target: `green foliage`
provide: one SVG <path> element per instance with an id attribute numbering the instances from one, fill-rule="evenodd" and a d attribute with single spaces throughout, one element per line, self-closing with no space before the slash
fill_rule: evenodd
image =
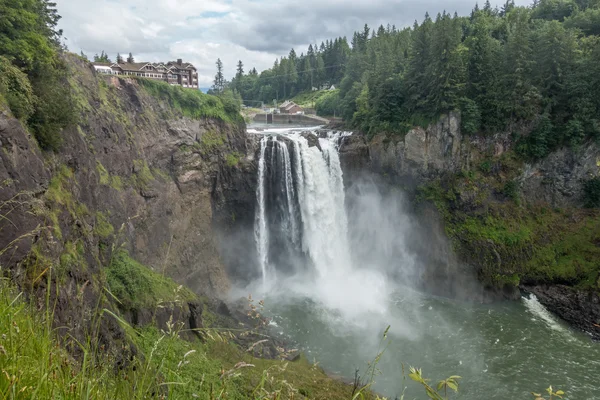
<path id="1" fill-rule="evenodd" d="M 509 1 L 500 11 L 476 7 L 468 18 L 443 12 L 432 18 L 428 14 L 411 28 L 380 27 L 374 30 L 367 26 L 353 35 L 350 47 L 344 38 L 327 41 L 316 49 L 311 45 L 299 58 L 293 50 L 288 57 L 276 60 L 272 68 L 261 73 L 238 74 L 231 85 L 246 99 L 262 100 L 268 103 L 300 93 L 309 93 L 317 78 L 321 59 L 325 70 L 323 83 L 335 85 L 340 91 L 317 100 L 317 112 L 322 115 L 339 115 L 350 125 L 371 135 L 379 132 L 402 135 L 414 126 L 435 121 L 439 116 L 452 111 L 460 111 L 462 116 L 462 131 L 469 135 L 511 132 L 521 137 L 518 146 L 522 157 L 539 159 L 562 146 L 579 146 L 592 136 L 600 136 L 600 38 L 594 35 L 600 33 L 600 5 L 597 0 L 540 0 L 530 7 L 518 7 Z"/>
<path id="2" fill-rule="evenodd" d="M 600 8 L 589 8 L 584 11 L 576 12 L 571 16 L 565 19 L 565 27 L 570 28 L 575 28 L 579 29 L 587 35 L 600 35 Z"/>
<path id="3" fill-rule="evenodd" d="M 472 100 L 464 97 L 461 101 L 461 128 L 463 133 L 470 134 L 474 134 L 480 131 L 481 125 L 481 112 L 476 102 Z"/>
<path id="4" fill-rule="evenodd" d="M 525 138 L 521 139 L 517 145 L 518 152 L 524 156 L 536 159 L 542 158 L 549 154 L 551 149 L 550 144 L 553 129 L 553 125 L 550 119 L 549 115 L 545 114 L 540 118 L 532 132 Z"/>
<path id="5" fill-rule="evenodd" d="M 83 244 L 81 240 L 74 243 L 69 241 L 64 244 L 64 250 L 59 259 L 60 263 L 59 264 L 60 268 L 56 275 L 65 276 L 68 272 L 77 270 L 81 271 L 87 269 L 87 263 L 84 257 L 85 251 Z"/>
<path id="6" fill-rule="evenodd" d="M 224 138 L 220 133 L 212 131 L 208 131 L 203 133 L 200 139 L 198 146 L 201 152 L 206 153 L 216 152 L 220 150 L 225 144 Z"/>
<path id="7" fill-rule="evenodd" d="M 154 176 L 146 161 L 147 160 L 136 159 L 138 160 L 133 160 L 134 168 L 134 174 L 133 178 L 135 186 L 141 189 L 145 188 L 154 180 Z"/>
<path id="8" fill-rule="evenodd" d="M 319 97 L 315 104 L 316 111 L 318 115 L 323 116 L 339 116 L 341 111 L 341 106 L 340 101 L 339 90 L 336 90 L 327 92 L 323 96 Z"/>
<path id="9" fill-rule="evenodd" d="M 96 214 L 96 222 L 94 232 L 102 239 L 106 239 L 110 237 L 114 232 L 114 228 L 105 214 L 99 211 Z"/>
<path id="10" fill-rule="evenodd" d="M 163 276 L 155 272 L 131 258 L 125 249 L 117 249 L 113 255 L 110 265 L 106 270 L 106 274 L 107 284 L 110 291 L 119 301 L 121 306 L 126 309 L 142 309 L 147 308 L 152 309 L 162 303 L 169 303 L 179 301 L 186 301 L 195 299 L 195 295 L 186 288 L 182 288 L 170 279 Z"/>
<path id="11" fill-rule="evenodd" d="M 541 207 L 526 207 L 517 202 L 500 202 L 494 198 L 494 194 L 499 192 L 512 199 L 518 199 L 518 186 L 514 179 L 506 178 L 498 182 L 493 174 L 489 176 L 458 176 L 445 182 L 435 182 L 420 189 L 419 199 L 433 201 L 444 219 L 446 231 L 459 254 L 466 260 L 471 260 L 481 266 L 480 279 L 486 284 L 497 287 L 512 285 L 519 280 L 550 283 L 559 283 L 588 288 L 595 288 L 600 272 L 597 260 L 600 255 L 600 248 L 596 245 L 600 239 L 600 214 L 595 210 L 552 210 Z M 477 193 L 478 203 L 473 210 L 473 203 L 463 204 L 461 199 L 470 197 L 456 194 L 465 191 Z M 510 162 L 503 161 L 503 171 L 509 171 Z"/>
<path id="12" fill-rule="evenodd" d="M 55 8 L 56 4 L 45 0 L 9 0 L 0 4 L 0 13 L 2 17 L 0 24 L 0 94 L 5 98 L 15 116 L 27 122 L 42 149 L 57 150 L 62 141 L 61 130 L 76 121 L 76 115 L 71 104 L 71 97 L 66 82 L 66 66 L 59 57 L 61 31 L 55 28 L 60 18 Z M 16 72 L 18 70 L 27 75 L 28 84 L 23 74 Z M 16 69 L 10 67 L 11 62 Z"/>
<path id="13" fill-rule="evenodd" d="M 532 17 L 537 19 L 556 20 L 562 21 L 577 11 L 578 7 L 576 2 L 573 0 L 540 0 L 534 8 Z"/>
<path id="14" fill-rule="evenodd" d="M 101 162 L 97 160 L 96 163 L 96 168 L 99 175 L 99 180 L 100 184 L 105 185 L 109 185 L 110 183 L 110 176 L 108 172 L 105 168 L 101 163 Z"/>
<path id="15" fill-rule="evenodd" d="M 519 202 L 519 185 L 517 181 L 515 180 L 510 180 L 505 183 L 505 184 L 502 191 L 504 195 L 511 199 L 517 203 Z"/>
<path id="16" fill-rule="evenodd" d="M 447 390 L 450 389 L 454 391 L 454 392 L 458 392 L 458 380 L 463 378 L 459 376 L 454 375 L 447 378 L 439 382 L 438 383 L 436 388 L 429 385 L 430 379 L 423 378 L 422 370 L 418 368 L 410 367 L 409 378 L 423 386 L 428 397 L 433 400 L 447 400 Z M 444 391 L 444 395 L 438 392 L 443 389 Z"/>
<path id="17" fill-rule="evenodd" d="M 594 177 L 584 182 L 583 189 L 583 200 L 586 207 L 591 208 L 600 208 L 600 177 Z"/>
<path id="18" fill-rule="evenodd" d="M 10 63 L 7 58 L 0 56 L 0 93 L 4 98 L 13 114 L 16 118 L 25 121 L 34 113 L 35 97 L 31 85 L 26 75 Z"/>
<path id="19" fill-rule="evenodd" d="M 158 99 L 167 103 L 170 107 L 184 116 L 195 119 L 213 118 L 227 122 L 239 122 L 243 119 L 239 113 L 239 103 L 234 99 L 227 96 L 219 97 L 205 94 L 197 90 L 192 90 L 170 85 L 166 82 L 141 78 L 137 78 L 138 83 L 151 95 Z"/>
<path id="20" fill-rule="evenodd" d="M 326 97 L 330 96 L 331 94 L 336 92 L 334 89 L 333 91 L 327 90 L 308 90 L 310 91 L 305 91 L 298 94 L 291 99 L 291 100 L 302 107 L 309 108 L 315 108 L 317 103 Z"/>
<path id="21" fill-rule="evenodd" d="M 236 152 L 231 152 L 233 153 L 228 153 L 225 157 L 226 165 L 229 167 L 234 167 L 238 165 L 240 161 L 241 155 L 240 153 Z"/>

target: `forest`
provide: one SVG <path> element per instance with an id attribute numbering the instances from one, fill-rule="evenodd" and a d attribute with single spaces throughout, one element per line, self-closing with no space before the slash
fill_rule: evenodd
<path id="1" fill-rule="evenodd" d="M 519 153 L 528 158 L 541 158 L 560 146 L 579 146 L 587 137 L 600 137 L 600 0 L 538 0 L 528 7 L 516 7 L 513 0 L 509 0 L 500 8 L 492 8 L 488 0 L 481 8 L 477 3 L 468 17 L 442 12 L 433 17 L 427 14 L 422 21 L 403 29 L 390 25 L 373 29 L 365 25 L 363 30 L 354 33 L 350 43 L 343 37 L 310 46 L 306 52 L 299 55 L 293 48 L 288 56 L 275 60 L 273 67 L 259 74 L 254 68 L 245 74 L 242 61 L 238 65 L 238 72 L 230 85 L 244 99 L 256 99 L 271 103 L 274 99 L 283 100 L 302 92 L 335 85 L 337 89 L 317 101 L 317 112 L 323 115 L 341 115 L 349 126 L 369 134 L 379 133 L 402 134 L 415 125 L 427 124 L 446 112 L 457 110 L 462 113 L 462 130 L 468 134 L 491 134 L 508 131 L 514 135 Z"/>

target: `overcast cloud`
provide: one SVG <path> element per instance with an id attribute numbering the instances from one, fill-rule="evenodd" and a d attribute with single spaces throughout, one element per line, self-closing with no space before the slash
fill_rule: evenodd
<path id="1" fill-rule="evenodd" d="M 57 0 L 59 12 L 63 18 L 60 25 L 64 30 L 67 45 L 72 52 L 84 51 L 90 58 L 104 50 L 114 61 L 117 53 L 125 55 L 132 51 L 137 61 L 166 61 L 181 58 L 194 64 L 198 68 L 200 87 L 210 87 L 215 73 L 215 62 L 218 57 L 223 61 L 227 78 L 233 77 L 238 59 L 243 60 L 246 70 L 256 67 L 259 71 L 271 67 L 276 57 L 286 55 L 293 46 L 299 54 L 305 51 L 310 43 L 318 43 L 332 37 L 346 36 L 350 39 L 353 32 L 361 29 L 365 22 L 372 27 L 390 24 L 402 27 L 412 24 L 416 18 L 421 22 L 426 10 L 433 16 L 444 10 L 466 16 L 472 8 L 476 0 L 304 0 L 300 1 L 282 0 Z M 528 5 L 532 0 L 516 0 L 517 5 Z"/>

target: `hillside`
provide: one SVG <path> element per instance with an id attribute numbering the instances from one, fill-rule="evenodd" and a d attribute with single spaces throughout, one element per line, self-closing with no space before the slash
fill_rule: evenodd
<path id="1" fill-rule="evenodd" d="M 0 362 L 7 375 L 0 376 L 0 393 L 6 395 L 13 390 L 22 390 L 22 398 L 47 397 L 80 398 L 86 392 L 94 398 L 135 398 L 169 392 L 171 398 L 189 398 L 193 393 L 203 398 L 243 398 L 254 392 L 265 398 L 275 391 L 311 393 L 310 398 L 346 398 L 352 387 L 332 379 L 302 358 L 294 363 L 256 359 L 257 354 L 277 359 L 288 357 L 283 343 L 263 340 L 255 321 L 245 316 L 248 302 L 231 311 L 218 298 L 225 296 L 230 283 L 216 240 L 235 216 L 240 224 L 247 214 L 238 204 L 254 203 L 254 165 L 246 159 L 252 150 L 246 146 L 245 127 L 237 109 L 229 109 L 219 98 L 154 82 L 96 75 L 89 63 L 72 54 L 64 56 L 78 122 L 60 131 L 61 143 L 55 151 L 43 151 L 5 104 L 0 115 L 1 145 L 1 190 L 0 260 L 5 278 L 1 283 L 2 333 L 13 340 L 1 343 L 6 355 Z M 234 367 L 242 361 L 255 367 Z M 243 351 L 257 341 L 251 352 Z M 15 336 L 14 325 L 22 334 Z"/>

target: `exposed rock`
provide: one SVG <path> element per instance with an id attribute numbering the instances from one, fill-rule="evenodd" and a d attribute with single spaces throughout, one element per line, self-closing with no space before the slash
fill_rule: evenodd
<path id="1" fill-rule="evenodd" d="M 301 133 L 301 136 L 307 139 L 309 148 L 310 147 L 317 147 L 321 152 L 322 150 L 319 140 L 319 137 L 313 133 L 308 131 L 305 131 Z"/>
<path id="2" fill-rule="evenodd" d="M 255 170 L 252 145 L 245 132 L 245 126 L 212 119 L 195 120 L 181 116 L 142 89 L 135 80 L 96 75 L 90 66 L 76 57 L 69 57 L 71 76 L 77 88 L 76 105 L 81 112 L 80 125 L 62 131 L 63 145 L 57 154 L 42 154 L 34 141 L 20 123 L 5 112 L 0 112 L 0 202 L 3 219 L 0 223 L 0 249 L 12 248 L 0 254 L 0 262 L 5 272 L 9 270 L 17 282 L 26 282 L 39 276 L 36 289 L 45 290 L 44 268 L 60 264 L 61 256 L 74 247 L 81 248 L 80 261 L 65 271 L 57 294 L 55 324 L 66 327 L 74 337 L 84 332 L 81 316 L 87 316 L 98 305 L 98 285 L 92 284 L 103 267 L 110 263 L 112 249 L 124 247 L 137 260 L 198 292 L 217 297 L 225 295 L 230 284 L 218 243 L 218 232 L 227 232 L 252 221 L 255 198 Z M 102 329 L 108 342 L 125 335 L 111 319 Z M 142 309 L 131 320 L 148 320 Z M 191 309 L 181 314 L 182 319 L 193 320 Z"/>
<path id="3" fill-rule="evenodd" d="M 412 182 L 426 179 L 442 172 L 455 171 L 461 167 L 461 146 L 462 136 L 460 132 L 460 115 L 456 113 L 450 113 L 441 117 L 437 123 L 431 125 L 425 129 L 420 127 L 412 129 L 404 136 L 403 140 L 397 141 L 391 140 L 385 135 L 376 135 L 370 143 L 369 148 L 373 171 L 390 174 L 400 179 Z"/>
<path id="4" fill-rule="evenodd" d="M 544 202 L 556 207 L 579 206 L 583 205 L 583 184 L 586 180 L 595 176 L 600 176 L 600 146 L 594 141 L 585 144 L 579 149 L 575 150 L 562 148 L 552 153 L 541 161 L 531 165 L 526 166 L 521 178 L 522 184 L 522 189 L 524 196 L 534 202 Z"/>
<path id="5" fill-rule="evenodd" d="M 0 214 L 2 218 L 0 225 L 0 265 L 6 267 L 14 260 L 21 260 L 28 254 L 35 239 L 39 234 L 37 227 L 43 222 L 42 218 L 30 213 L 33 208 L 43 206 L 39 198 L 47 189 L 50 181 L 50 172 L 44 164 L 43 157 L 36 144 L 18 120 L 14 119 L 5 111 L 0 111 Z"/>
<path id="6" fill-rule="evenodd" d="M 524 289 L 536 295 L 540 302 L 551 311 L 556 314 L 575 327 L 587 333 L 596 340 L 600 340 L 600 297 L 597 293 L 575 290 L 572 288 L 561 285 L 542 285 L 538 286 L 525 286 Z"/>
<path id="7" fill-rule="evenodd" d="M 370 151 L 365 136 L 356 134 L 340 138 L 339 149 L 341 167 L 344 172 L 346 183 L 348 183 L 366 171 L 370 171 Z"/>

